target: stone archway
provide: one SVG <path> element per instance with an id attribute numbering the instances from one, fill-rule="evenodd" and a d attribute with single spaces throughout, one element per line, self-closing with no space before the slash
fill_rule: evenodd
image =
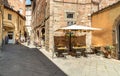
<path id="1" fill-rule="evenodd" d="M 44 46 L 45 44 L 45 28 L 42 28 L 41 33 L 41 45 Z"/>
<path id="2" fill-rule="evenodd" d="M 120 16 L 119 16 L 115 19 L 115 23 L 113 27 L 114 28 L 113 31 L 113 44 L 115 44 L 116 48 L 116 58 L 120 60 Z"/>
<path id="3" fill-rule="evenodd" d="M 117 53 L 119 61 L 120 59 L 120 21 L 116 27 L 117 35 L 117 40 L 118 46 L 117 44 L 118 47 L 117 48 L 118 52 Z"/>
<path id="4" fill-rule="evenodd" d="M 45 28 L 44 28 L 41 30 L 42 34 L 42 38 L 45 42 Z"/>

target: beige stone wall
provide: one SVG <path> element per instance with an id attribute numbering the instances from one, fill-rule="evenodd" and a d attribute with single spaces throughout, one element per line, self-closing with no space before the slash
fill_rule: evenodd
<path id="1" fill-rule="evenodd" d="M 4 8 L 4 16 L 3 25 L 4 23 L 3 27 L 4 31 L 3 29 L 3 39 L 5 39 L 5 36 L 9 35 L 7 33 L 10 31 L 14 31 L 12 32 L 16 33 L 15 30 L 15 29 L 17 26 L 16 22 L 17 18 L 17 14 L 14 12 L 8 9 Z M 11 14 L 12 18 L 12 20 L 8 20 L 8 14 Z M 13 38 L 14 38 L 15 41 L 15 33 Z M 18 30 L 17 28 L 16 30 Z"/>
<path id="2" fill-rule="evenodd" d="M 32 9 L 31 5 L 26 5 L 26 22 L 25 23 L 27 32 L 30 37 L 31 35 L 31 19 L 32 21 L 31 17 Z M 33 40 L 31 36 L 32 42 Z"/>
<path id="3" fill-rule="evenodd" d="M 37 4 L 36 5 L 32 13 L 32 27 L 34 31 L 35 36 L 36 34 L 36 32 L 39 28 L 39 30 L 44 27 L 40 27 L 44 24 L 45 24 L 45 44 L 46 50 L 50 51 L 50 50 L 52 51 L 53 50 L 54 42 L 54 38 L 53 38 L 55 33 L 55 29 L 56 30 L 62 27 L 67 26 L 67 22 L 70 21 L 75 21 L 73 22 L 79 25 L 82 25 L 91 26 L 91 17 L 90 19 L 91 13 L 92 13 L 98 10 L 99 5 L 95 3 L 91 3 L 91 0 L 46 0 L 46 4 L 45 2 L 44 4 L 45 0 L 36 0 L 36 2 L 34 0 L 32 3 L 32 7 L 34 3 L 35 4 Z M 72 19 L 67 19 L 66 16 L 66 12 L 74 12 L 74 18 Z M 86 39 L 87 45 L 90 45 L 91 43 L 91 33 L 87 33 L 87 37 Z M 105 4 L 104 4 L 104 0 L 103 1 L 100 5 L 101 7 L 103 3 L 104 6 L 104 7 L 109 5 Z M 109 2 L 113 3 L 116 1 L 114 0 L 110 0 L 106 1 L 109 3 Z M 46 12 L 44 15 L 43 11 L 46 10 L 45 12 Z M 58 34 L 62 35 L 64 34 L 60 33 Z M 37 40 L 37 37 L 35 37 L 35 40 Z M 98 0 L 93 0 L 96 1 L 98 2 Z M 42 32 L 40 31 L 39 31 L 40 33 Z M 41 10 L 41 14 L 40 12 Z"/>
<path id="4" fill-rule="evenodd" d="M 17 30 L 21 31 L 21 37 L 24 37 L 25 29 L 25 20 L 23 18 L 19 17 L 19 29 Z"/>
<path id="5" fill-rule="evenodd" d="M 38 43 L 36 44 L 41 45 L 42 37 L 42 32 L 41 31 L 44 27 L 45 29 L 45 22 L 46 16 L 45 15 L 48 10 L 46 10 L 46 0 L 35 0 L 37 1 L 34 0 L 32 3 L 32 18 L 31 25 L 33 32 L 32 30 L 32 35 L 34 35 L 33 38 L 33 42 Z"/>
<path id="6" fill-rule="evenodd" d="M 27 0 L 4 0 L 4 4 L 8 6 L 9 7 L 13 8 L 15 11 L 19 11 L 21 8 L 23 11 L 22 15 L 26 16 L 25 15 L 25 1 Z"/>
<path id="7" fill-rule="evenodd" d="M 117 2 L 118 1 L 120 0 L 101 0 L 100 4 L 99 8 L 100 6 L 100 9 L 102 9 L 110 5 L 112 5 L 112 4 Z"/>
<path id="8" fill-rule="evenodd" d="M 105 8 L 107 6 L 112 4 L 116 2 L 118 0 L 106 0 L 108 1 L 102 0 L 102 1 L 99 5 L 99 6 L 93 3 L 91 3 L 91 0 L 83 0 L 85 1 L 81 0 L 54 0 L 50 1 L 50 16 L 49 21 L 50 19 L 49 28 L 49 50 L 53 50 L 54 40 L 53 42 L 54 31 L 62 27 L 67 26 L 67 21 L 75 21 L 76 24 L 80 25 L 91 26 L 91 19 L 89 17 L 93 12 L 98 10 L 98 6 L 99 8 L 100 9 Z M 87 33 L 86 38 L 87 36 L 86 41 L 87 46 L 91 45 L 91 33 Z M 66 12 L 74 12 L 75 14 L 74 13 L 74 18 L 72 19 L 67 19 L 66 16 Z"/>
<path id="9" fill-rule="evenodd" d="M 2 14 L 0 12 L 0 47 L 2 44 Z"/>
<path id="10" fill-rule="evenodd" d="M 25 19 L 17 13 L 17 12 L 5 7 L 4 10 L 4 14 L 3 25 L 4 23 L 3 28 L 3 39 L 5 39 L 5 36 L 8 35 L 8 32 L 11 31 L 14 33 L 14 37 L 13 38 L 15 43 L 16 38 L 17 39 L 19 39 L 20 35 L 20 30 L 21 32 L 21 36 L 24 37 L 25 25 Z M 9 20 L 8 19 L 8 14 L 11 14 L 11 18 L 13 19 Z"/>
<path id="11" fill-rule="evenodd" d="M 54 34 L 56 30 L 62 27 L 67 26 L 67 22 L 70 21 L 75 21 L 73 22 L 79 25 L 84 25 L 91 26 L 90 21 L 88 18 L 88 16 L 91 12 L 91 4 L 89 4 L 90 2 L 90 0 L 89 0 L 85 2 L 83 2 L 85 5 L 81 4 L 83 5 L 79 4 L 80 3 L 82 3 L 82 1 L 79 0 L 78 5 L 77 2 L 77 1 L 70 0 L 72 1 L 66 0 L 66 3 L 56 2 L 50 1 L 50 16 L 49 21 L 50 19 L 49 26 L 49 35 L 48 39 L 49 37 L 49 42 L 48 47 L 49 45 L 49 50 L 53 50 L 54 40 Z M 72 19 L 67 19 L 66 14 L 66 12 L 74 12 L 74 18 Z M 90 39 L 86 41 L 88 42 L 89 43 L 90 43 Z M 87 39 L 90 37 L 88 36 L 87 36 L 88 38 Z M 62 36 L 62 33 L 61 34 Z"/>
<path id="12" fill-rule="evenodd" d="M 3 5 L 0 4 L 0 10 L 1 8 L 0 15 L 0 48 L 2 44 L 2 38 L 3 32 L 2 27 L 3 29 L 2 23 L 3 25 L 3 9 L 4 11 Z M 1 3 L 2 0 L 0 0 Z"/>

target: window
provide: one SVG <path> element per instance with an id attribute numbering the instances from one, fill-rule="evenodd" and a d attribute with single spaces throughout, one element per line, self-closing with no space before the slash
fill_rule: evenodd
<path id="1" fill-rule="evenodd" d="M 39 38 L 39 30 L 37 30 L 37 35 Z"/>
<path id="2" fill-rule="evenodd" d="M 72 12 L 67 12 L 66 15 L 67 13 L 67 18 L 74 18 L 74 13 Z"/>
<path id="3" fill-rule="evenodd" d="M 21 7 L 19 10 L 20 15 L 21 14 L 23 13 L 23 9 Z"/>
<path id="4" fill-rule="evenodd" d="M 18 0 L 21 2 L 23 2 L 23 0 Z"/>
<path id="5" fill-rule="evenodd" d="M 8 37 L 9 39 L 13 39 L 13 35 L 11 34 L 9 34 Z"/>
<path id="6" fill-rule="evenodd" d="M 8 32 L 8 37 L 9 39 L 13 39 L 13 32 L 11 31 Z"/>
<path id="7" fill-rule="evenodd" d="M 14 9 L 14 6 L 11 6 L 12 9 Z"/>
<path id="8" fill-rule="evenodd" d="M 72 21 L 68 21 L 67 24 L 67 26 L 70 26 L 74 24 L 74 22 Z"/>
<path id="9" fill-rule="evenodd" d="M 12 15 L 10 14 L 8 14 L 8 20 L 12 20 Z"/>

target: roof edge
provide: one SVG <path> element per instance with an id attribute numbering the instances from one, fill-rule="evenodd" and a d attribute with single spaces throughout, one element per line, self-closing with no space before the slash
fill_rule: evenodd
<path id="1" fill-rule="evenodd" d="M 19 13 L 17 12 L 19 11 L 16 11 L 13 9 L 5 5 L 4 4 L 4 8 L 6 8 L 16 13 L 25 20 L 26 20 L 25 16 L 24 16 Z"/>
<path id="2" fill-rule="evenodd" d="M 120 4 L 120 1 L 119 1 L 115 3 L 113 3 L 113 4 L 106 7 L 93 13 L 90 15 L 92 16 L 99 13 L 106 11 L 107 9 L 111 9 L 111 8 L 115 7 L 115 6 Z"/>

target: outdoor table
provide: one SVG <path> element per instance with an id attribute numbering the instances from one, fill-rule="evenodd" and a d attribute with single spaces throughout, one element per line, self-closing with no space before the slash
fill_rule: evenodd
<path id="1" fill-rule="evenodd" d="M 56 50 L 55 51 L 57 52 L 56 56 L 59 57 L 64 56 L 63 53 L 67 52 L 68 48 L 67 50 L 67 47 L 56 47 Z"/>
<path id="2" fill-rule="evenodd" d="M 73 49 L 86 49 L 88 47 L 84 46 L 73 46 Z"/>
<path id="3" fill-rule="evenodd" d="M 96 45 L 92 45 L 91 48 L 94 54 L 96 54 L 100 53 L 100 50 L 102 46 Z"/>
<path id="4" fill-rule="evenodd" d="M 87 56 L 85 52 L 87 47 L 88 46 L 74 46 L 72 47 L 78 57 L 78 54 L 76 53 L 81 52 L 81 56 L 82 55 L 86 57 Z"/>
<path id="5" fill-rule="evenodd" d="M 64 47 L 59 47 L 56 49 L 61 50 L 66 50 L 68 48 Z"/>

